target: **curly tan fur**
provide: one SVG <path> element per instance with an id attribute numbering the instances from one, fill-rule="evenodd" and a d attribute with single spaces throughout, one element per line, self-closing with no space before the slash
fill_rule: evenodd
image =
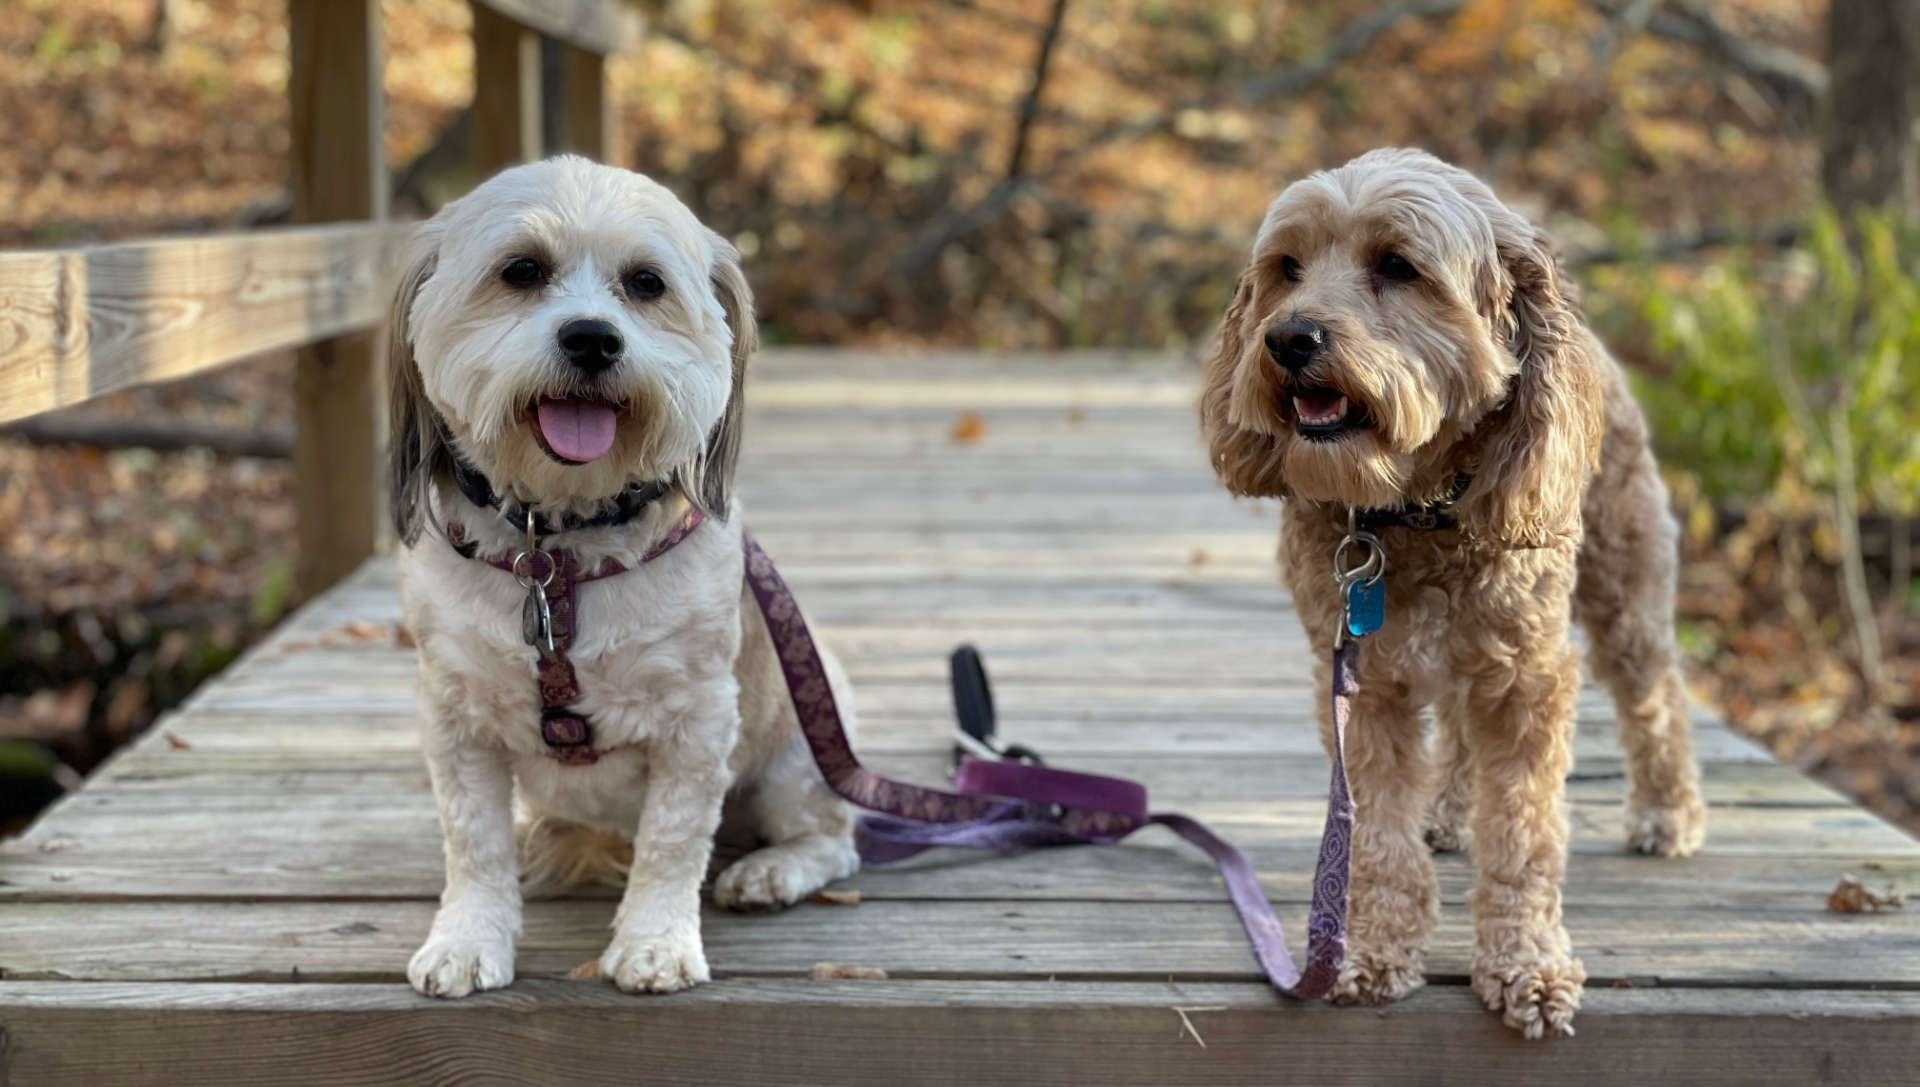
<path id="1" fill-rule="evenodd" d="M 1472 475 L 1451 530 L 1386 529 L 1388 619 L 1364 644 L 1346 758 L 1356 804 L 1349 963 L 1334 999 L 1377 1004 L 1422 985 L 1421 950 L 1439 911 L 1430 848 L 1458 848 L 1468 821 L 1476 866 L 1474 985 L 1487 1004 L 1528 1037 L 1571 1033 L 1585 975 L 1560 920 L 1568 825 L 1564 796 L 1580 674 L 1568 627 L 1576 615 L 1590 631 L 1592 668 L 1614 695 L 1631 781 L 1626 830 L 1631 848 L 1668 857 L 1697 851 L 1705 825 L 1672 624 L 1676 536 L 1642 416 L 1617 365 L 1585 325 L 1545 237 L 1471 175 L 1418 151 L 1381 150 L 1289 186 L 1270 207 L 1204 370 L 1200 414 L 1216 473 L 1233 493 L 1282 497 L 1282 571 L 1313 645 L 1332 645 L 1343 607 L 1331 567 L 1350 509 L 1415 506 L 1445 494 L 1458 473 Z M 1326 330 L 1326 345 L 1309 363 L 1283 367 L 1262 337 L 1271 326 L 1300 317 Z M 1345 396 L 1348 423 L 1332 434 L 1301 426 L 1299 393 Z M 1440 722 L 1430 750 L 1423 715 L 1431 706 Z M 1387 255 L 1407 260 L 1418 274 L 1408 279 Z"/>

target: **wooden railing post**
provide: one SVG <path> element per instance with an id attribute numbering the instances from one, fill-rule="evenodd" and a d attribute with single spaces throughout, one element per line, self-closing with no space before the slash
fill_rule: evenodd
<path id="1" fill-rule="evenodd" d="M 607 103 L 604 57 L 597 54 L 562 42 L 559 49 L 562 57 L 561 138 L 557 150 L 582 154 L 597 161 L 615 164 L 618 143 L 611 129 L 612 116 Z"/>
<path id="2" fill-rule="evenodd" d="M 478 3 L 471 4 L 475 58 L 475 87 L 472 112 L 473 158 L 478 181 L 503 169 L 541 156 L 541 107 L 540 50 L 538 33 Z"/>
<path id="3" fill-rule="evenodd" d="M 290 0 L 291 212 L 296 223 L 385 219 L 388 174 L 384 151 L 380 0 Z M 376 536 L 378 376 L 376 330 L 344 334 L 299 349 L 296 378 L 295 496 L 300 528 L 296 586 L 303 597 L 327 587 L 373 553 Z"/>

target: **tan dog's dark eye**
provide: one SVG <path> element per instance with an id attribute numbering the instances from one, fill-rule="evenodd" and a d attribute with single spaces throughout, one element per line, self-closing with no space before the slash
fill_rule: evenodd
<path id="1" fill-rule="evenodd" d="M 1291 256 L 1284 256 L 1281 261 L 1281 270 L 1284 278 L 1289 282 L 1300 282 L 1303 276 L 1303 268 L 1300 262 Z"/>
<path id="2" fill-rule="evenodd" d="M 508 285 L 517 289 L 527 289 L 545 284 L 548 277 L 548 270 L 540 261 L 529 257 L 520 257 L 509 261 L 500 271 L 500 279 Z"/>
<path id="3" fill-rule="evenodd" d="M 630 297 L 639 300 L 651 300 L 660 296 L 665 292 L 666 286 L 662 278 L 654 270 L 642 269 L 629 274 L 625 281 L 625 287 Z"/>
<path id="4" fill-rule="evenodd" d="M 1390 251 L 1384 254 L 1377 264 L 1376 271 L 1383 279 L 1399 282 L 1409 282 L 1419 278 L 1419 271 L 1399 253 Z"/>

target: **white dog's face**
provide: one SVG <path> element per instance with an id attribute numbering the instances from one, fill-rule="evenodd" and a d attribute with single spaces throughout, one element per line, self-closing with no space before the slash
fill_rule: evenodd
<path id="1" fill-rule="evenodd" d="M 565 156 L 504 171 L 444 209 L 423 229 L 417 283 L 403 286 L 396 321 L 416 364 L 420 390 L 444 424 L 445 438 L 502 493 L 552 510 L 601 501 L 635 482 L 679 479 L 684 490 L 699 491 L 704 473 L 732 467 L 706 463 L 726 425 L 752 331 L 735 252 L 663 187 L 638 174 Z"/>

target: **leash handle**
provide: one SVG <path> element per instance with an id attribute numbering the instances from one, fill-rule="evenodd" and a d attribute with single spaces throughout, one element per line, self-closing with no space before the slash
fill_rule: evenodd
<path id="1" fill-rule="evenodd" d="M 764 615 L 803 735 L 827 784 L 841 798 L 872 813 L 859 821 L 859 849 L 864 860 L 883 864 L 941 845 L 1010 851 L 1055 845 L 1116 842 L 1143 826 L 1159 823 L 1203 850 L 1216 862 L 1264 974 L 1275 987 L 1295 997 L 1316 998 L 1332 990 L 1344 962 L 1353 812 L 1343 762 L 1344 735 L 1353 691 L 1353 640 L 1341 644 L 1332 659 L 1333 765 L 1328 815 L 1316 869 L 1305 970 L 1296 967 L 1286 945 L 1283 929 L 1246 856 L 1203 824 L 1184 815 L 1148 812 L 1145 786 L 1124 779 L 1053 769 L 1013 758 L 960 756 L 954 793 L 895 781 L 866 770 L 852 750 L 821 658 L 794 597 L 756 539 L 744 533 L 746 581 Z M 991 690 L 977 650 L 963 645 L 950 660 L 960 735 L 997 755 Z"/>

